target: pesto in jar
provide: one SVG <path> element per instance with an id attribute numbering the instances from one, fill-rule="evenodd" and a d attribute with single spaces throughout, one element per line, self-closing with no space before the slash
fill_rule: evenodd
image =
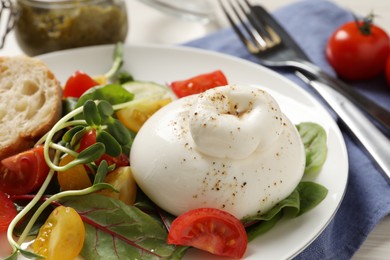
<path id="1" fill-rule="evenodd" d="M 94 45 L 115 43 L 126 39 L 128 28 L 128 24 L 125 3 L 117 0 L 59 0 L 55 1 L 41 0 L 18 0 L 18 16 L 16 20 L 15 33 L 18 43 L 25 53 L 31 56 L 53 51 L 78 47 Z"/>

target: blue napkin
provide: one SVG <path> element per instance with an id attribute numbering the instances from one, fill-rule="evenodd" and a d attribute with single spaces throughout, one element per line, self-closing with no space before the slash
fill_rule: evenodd
<path id="1" fill-rule="evenodd" d="M 342 129 L 348 151 L 350 166 L 348 183 L 345 197 L 335 217 L 323 232 L 311 245 L 298 255 L 295 259 L 350 259 L 360 246 L 378 222 L 390 213 L 390 189 L 389 184 L 370 159 L 348 133 Z M 326 71 L 334 75 L 336 75 L 326 60 L 324 50 L 328 39 L 335 29 L 344 23 L 353 19 L 352 13 L 332 2 L 321 0 L 306 0 L 291 4 L 275 11 L 273 14 L 306 52 L 313 62 Z M 255 57 L 251 56 L 246 50 L 230 28 L 226 28 L 203 38 L 186 43 L 185 45 L 225 53 L 258 63 Z M 385 77 L 382 75 L 372 80 L 350 84 L 369 97 L 375 100 L 390 111 L 390 90 L 386 85 Z M 291 72 L 278 71 L 310 92 L 311 90 Z"/>

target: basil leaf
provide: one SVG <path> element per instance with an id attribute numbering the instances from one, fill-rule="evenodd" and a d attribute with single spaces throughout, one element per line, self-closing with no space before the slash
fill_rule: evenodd
<path id="1" fill-rule="evenodd" d="M 248 241 L 252 241 L 252 240 L 260 235 L 265 233 L 274 227 L 277 223 L 282 217 L 283 216 L 282 212 L 278 212 L 274 217 L 269 220 L 265 221 L 261 221 L 257 223 L 246 228 L 247 238 L 248 236 Z"/>
<path id="2" fill-rule="evenodd" d="M 328 192 L 328 190 L 323 186 L 317 183 L 311 182 L 300 182 L 297 188 L 298 191 L 300 195 L 300 208 L 298 213 L 297 216 L 299 216 L 305 213 L 315 207 L 327 196 Z"/>
<path id="3" fill-rule="evenodd" d="M 79 99 L 77 104 L 76 107 L 79 107 L 83 105 L 86 101 L 90 99 L 93 100 L 105 100 L 111 104 L 113 105 L 127 102 L 132 100 L 134 96 L 133 94 L 129 92 L 119 84 L 108 84 L 110 85 L 99 86 L 91 88 L 84 93 Z"/>
<path id="4" fill-rule="evenodd" d="M 303 142 L 305 148 L 306 156 L 306 161 L 305 174 L 310 174 L 319 172 L 322 168 L 322 167 L 325 162 L 327 155 L 327 138 L 325 130 L 319 124 L 309 122 L 305 122 L 300 124 L 296 126 Z"/>

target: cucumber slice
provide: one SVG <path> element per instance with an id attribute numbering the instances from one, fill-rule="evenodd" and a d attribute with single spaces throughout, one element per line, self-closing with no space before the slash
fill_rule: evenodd
<path id="1" fill-rule="evenodd" d="M 177 99 L 176 95 L 173 93 L 171 89 L 163 85 L 154 82 L 138 81 L 132 81 L 126 83 L 122 85 L 126 90 L 134 94 L 134 99 L 143 99 L 147 98 L 152 97 L 156 99 L 161 99 L 170 97 L 173 100 Z"/>

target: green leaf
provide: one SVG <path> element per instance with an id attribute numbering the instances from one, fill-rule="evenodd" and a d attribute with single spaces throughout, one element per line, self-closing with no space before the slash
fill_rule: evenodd
<path id="1" fill-rule="evenodd" d="M 130 74 L 129 73 L 124 71 L 120 71 L 117 76 L 117 81 L 121 84 L 128 83 L 126 82 L 134 81 L 134 77 Z"/>
<path id="2" fill-rule="evenodd" d="M 104 180 L 108 172 L 108 164 L 106 160 L 102 160 L 99 165 L 95 176 L 94 183 L 92 184 L 96 185 L 96 184 L 104 182 Z"/>
<path id="3" fill-rule="evenodd" d="M 297 188 L 298 191 L 300 195 L 300 208 L 299 212 L 297 216 L 301 215 L 307 212 L 315 207 L 326 197 L 328 193 L 328 189 L 327 189 L 323 186 L 317 183 L 311 182 L 300 182 Z"/>
<path id="4" fill-rule="evenodd" d="M 251 227 L 246 228 L 247 235 L 248 237 L 248 241 L 252 241 L 255 238 L 267 232 L 275 226 L 277 222 L 281 219 L 283 215 L 282 212 L 278 212 L 274 217 L 266 221 L 267 220 L 259 221 L 259 222 L 255 224 L 250 226 Z"/>
<path id="5" fill-rule="evenodd" d="M 97 106 L 99 113 L 104 122 L 110 117 L 114 114 L 114 110 L 111 104 L 104 100 L 103 100 L 99 102 Z"/>
<path id="6" fill-rule="evenodd" d="M 123 103 L 130 101 L 133 99 L 134 95 L 118 84 L 108 84 L 110 85 L 99 86 L 92 88 L 88 90 L 82 95 L 78 101 L 77 106 L 78 107 L 82 106 L 88 100 L 104 100 L 108 102 L 112 105 Z"/>
<path id="7" fill-rule="evenodd" d="M 289 196 L 275 205 L 275 206 L 265 213 L 260 215 L 251 216 L 243 219 L 243 223 L 249 223 L 259 221 L 268 221 L 272 219 L 280 212 L 285 208 L 290 208 L 291 212 L 293 210 L 292 215 L 298 215 L 299 211 L 300 203 L 300 196 L 299 192 L 296 188 Z"/>
<path id="8" fill-rule="evenodd" d="M 75 134 L 80 131 L 84 131 L 85 129 L 85 127 L 83 126 L 76 126 L 70 129 L 63 135 L 62 140 L 67 143 L 70 143 Z"/>
<path id="9" fill-rule="evenodd" d="M 109 133 L 105 131 L 102 131 L 97 134 L 96 141 L 99 142 L 103 143 L 105 147 L 105 152 L 109 155 L 115 157 L 119 156 L 122 152 L 121 146 L 115 138 Z"/>
<path id="10" fill-rule="evenodd" d="M 70 142 L 70 145 L 73 147 L 80 142 L 82 138 L 84 135 L 88 130 L 87 128 L 83 127 L 83 129 L 81 129 L 75 133 L 74 134 Z"/>
<path id="11" fill-rule="evenodd" d="M 98 160 L 105 152 L 105 147 L 103 143 L 97 142 L 96 143 L 88 147 L 79 153 L 75 160 L 74 160 L 67 165 L 71 165 L 73 162 L 75 165 L 80 164 L 85 164 Z"/>
<path id="12" fill-rule="evenodd" d="M 131 143 L 132 141 L 132 137 L 129 131 L 119 120 L 116 119 L 111 122 L 107 124 L 107 129 L 110 134 L 122 145 L 127 145 Z"/>
<path id="13" fill-rule="evenodd" d="M 27 250 L 21 249 L 19 249 L 20 253 L 25 257 L 31 259 L 43 259 L 46 258 L 40 255 Z"/>
<path id="14" fill-rule="evenodd" d="M 82 197 L 67 197 L 60 201 L 65 205 L 72 207 L 78 211 L 85 223 L 86 233 L 84 245 L 80 255 L 86 259 L 111 259 L 120 257 L 124 259 L 180 259 L 185 252 L 184 248 L 166 244 L 167 232 L 160 222 L 135 207 L 124 204 L 119 200 L 96 194 L 90 194 Z"/>
<path id="15" fill-rule="evenodd" d="M 322 167 L 326 160 L 327 154 L 327 136 L 325 130 L 319 124 L 309 122 L 305 122 L 300 124 L 296 126 L 298 130 L 302 140 L 304 144 L 306 155 L 306 161 L 305 174 L 310 174 L 319 172 L 322 168 Z"/>
<path id="16" fill-rule="evenodd" d="M 83 114 L 86 121 L 88 125 L 92 126 L 96 126 L 101 125 L 102 120 L 96 104 L 95 102 L 91 100 L 87 100 L 83 106 Z"/>

